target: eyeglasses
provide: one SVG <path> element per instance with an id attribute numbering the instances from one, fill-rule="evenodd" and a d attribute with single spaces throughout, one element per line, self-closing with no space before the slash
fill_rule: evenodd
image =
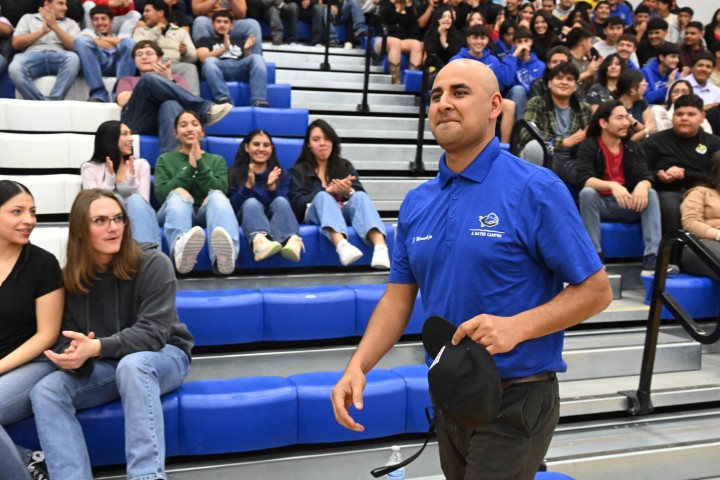
<path id="1" fill-rule="evenodd" d="M 121 213 L 113 217 L 107 217 L 103 216 L 95 217 L 90 220 L 92 225 L 99 227 L 107 227 L 110 223 L 114 223 L 119 226 L 122 225 L 127 225 L 128 220 L 127 216 Z"/>

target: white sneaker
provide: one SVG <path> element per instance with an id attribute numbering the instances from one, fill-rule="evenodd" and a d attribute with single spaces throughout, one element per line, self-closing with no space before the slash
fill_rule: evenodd
<path id="1" fill-rule="evenodd" d="M 339 257 L 340 261 L 343 266 L 347 266 L 355 262 L 361 258 L 363 254 L 359 249 L 351 244 L 344 238 L 336 247 L 336 251 Z"/>
<path id="2" fill-rule="evenodd" d="M 235 270 L 236 254 L 231 237 L 227 231 L 221 227 L 216 227 L 211 234 L 210 244 L 216 256 L 215 265 L 217 272 L 223 275 L 229 275 Z"/>
<path id="3" fill-rule="evenodd" d="M 281 251 L 282 245 L 278 242 L 269 240 L 267 237 L 265 232 L 259 232 L 253 239 L 253 248 L 254 260 L 257 262 L 261 261 Z"/>
<path id="4" fill-rule="evenodd" d="M 202 249 L 205 242 L 205 232 L 201 227 L 195 226 L 176 240 L 173 250 L 173 256 L 178 273 L 184 274 L 190 272 L 196 264 L 198 254 Z"/>
<path id="5" fill-rule="evenodd" d="M 213 125 L 217 123 L 221 120 L 228 114 L 229 114 L 233 107 L 233 103 L 223 103 L 221 104 L 213 104 L 210 108 L 206 114 L 205 126 L 209 126 Z"/>
<path id="6" fill-rule="evenodd" d="M 286 259 L 295 262 L 300 262 L 300 255 L 301 249 L 304 253 L 305 249 L 302 239 L 297 235 L 292 235 L 287 241 L 285 245 L 281 250 L 281 255 Z"/>
<path id="7" fill-rule="evenodd" d="M 353 47 L 353 43 L 348 41 L 349 42 L 345 42 L 343 46 L 344 49 L 352 49 Z"/>
<path id="8" fill-rule="evenodd" d="M 390 269 L 390 262 L 388 249 L 386 244 L 379 244 L 374 246 L 374 252 L 371 261 L 371 267 L 378 269 Z"/>

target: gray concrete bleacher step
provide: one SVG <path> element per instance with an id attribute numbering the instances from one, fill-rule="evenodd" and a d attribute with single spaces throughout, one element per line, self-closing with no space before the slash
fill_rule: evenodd
<path id="1" fill-rule="evenodd" d="M 333 92 L 310 90 L 294 89 L 292 93 L 292 108 L 306 108 L 312 111 L 325 111 L 356 112 L 358 104 L 362 103 L 362 92 Z M 382 93 L 370 93 L 367 100 L 372 113 L 379 113 L 413 115 L 417 115 L 418 108 L 415 104 L 415 97 L 411 95 L 406 95 Z"/>
<path id="2" fill-rule="evenodd" d="M 390 139 L 397 138 L 398 133 L 404 134 L 401 138 L 406 138 L 406 134 L 411 133 L 410 139 L 415 139 L 417 135 L 418 122 L 418 118 L 398 117 L 381 117 L 350 115 L 321 115 L 311 114 L 308 119 L 311 122 L 317 119 L 323 119 L 330 123 L 342 138 L 364 136 L 365 132 L 372 132 L 371 135 L 382 139 L 386 138 Z M 426 138 L 432 139 L 428 122 L 425 122 L 425 126 Z M 340 134 L 344 131 L 345 135 Z"/>
<path id="3" fill-rule="evenodd" d="M 367 143 L 342 143 L 342 152 L 344 157 L 350 159 L 358 171 L 367 170 L 390 170 L 407 171 L 409 164 L 415 160 L 416 148 L 415 144 L 389 144 Z M 437 170 L 438 162 L 442 149 L 437 145 L 423 145 L 423 159 L 426 169 L 432 173 Z"/>
<path id="4" fill-rule="evenodd" d="M 278 68 L 302 69 L 311 70 L 319 70 L 320 64 L 324 62 L 324 51 L 318 48 L 314 50 L 286 51 L 266 51 L 262 54 L 268 62 L 274 62 Z M 357 72 L 361 73 L 365 71 L 365 60 L 363 56 L 355 55 L 344 55 L 336 49 L 331 49 L 328 62 L 331 68 L 328 72 Z M 370 73 L 384 74 L 384 68 L 381 66 L 370 65 Z"/>
<path id="5" fill-rule="evenodd" d="M 276 71 L 276 83 L 292 83 L 293 89 L 302 88 L 317 88 L 330 90 L 349 89 L 357 90 L 363 88 L 364 74 L 359 72 L 357 73 L 310 70 L 299 70 L 282 68 Z M 405 92 L 404 85 L 392 85 L 390 77 L 385 74 L 380 74 L 372 73 L 369 79 L 369 86 L 370 90 L 377 90 L 397 92 Z"/>

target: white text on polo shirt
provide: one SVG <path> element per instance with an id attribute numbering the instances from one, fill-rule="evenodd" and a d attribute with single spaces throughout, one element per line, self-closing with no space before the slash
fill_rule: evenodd
<path id="1" fill-rule="evenodd" d="M 414 237 L 412 243 L 414 244 L 415 242 L 426 241 L 430 240 L 433 238 L 432 235 L 427 235 L 423 237 L 418 236 Z"/>

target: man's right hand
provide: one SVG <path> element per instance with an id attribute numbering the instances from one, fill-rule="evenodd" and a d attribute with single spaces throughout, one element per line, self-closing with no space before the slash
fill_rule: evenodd
<path id="1" fill-rule="evenodd" d="M 626 187 L 616 182 L 612 182 L 611 190 L 612 194 L 619 206 L 625 209 L 633 209 L 634 203 L 632 196 Z"/>
<path id="2" fill-rule="evenodd" d="M 366 378 L 360 369 L 353 369 L 349 367 L 334 387 L 331 394 L 331 400 L 336 421 L 341 425 L 348 429 L 359 432 L 364 431 L 364 426 L 358 423 L 350 416 L 348 411 L 351 404 L 358 410 L 363 409 L 363 398 L 362 393 L 366 385 Z"/>

